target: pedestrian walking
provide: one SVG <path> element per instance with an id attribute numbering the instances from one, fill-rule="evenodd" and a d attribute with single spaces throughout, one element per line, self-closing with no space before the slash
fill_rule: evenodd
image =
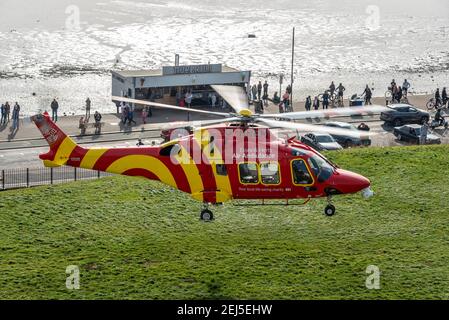
<path id="1" fill-rule="evenodd" d="M 122 120 L 123 124 L 126 124 L 128 118 L 128 114 L 130 109 L 130 107 L 128 103 L 126 103 L 124 107 L 123 109 L 122 107 Z"/>
<path id="2" fill-rule="evenodd" d="M 12 118 L 13 124 L 12 126 L 13 130 L 16 130 L 18 127 L 20 111 L 20 105 L 16 102 L 13 108 Z"/>
<path id="3" fill-rule="evenodd" d="M 88 122 L 90 118 L 91 101 L 89 97 L 86 100 L 86 107 L 85 105 L 86 113 L 85 118 Z"/>
<path id="4" fill-rule="evenodd" d="M 137 124 L 136 123 L 134 120 L 134 112 L 133 108 L 130 108 L 128 114 L 128 125 L 131 125 L 131 123 Z"/>
<path id="5" fill-rule="evenodd" d="M 51 104 L 52 116 L 52 121 L 57 122 L 58 118 L 58 114 L 59 104 L 55 98 L 52 102 Z"/>

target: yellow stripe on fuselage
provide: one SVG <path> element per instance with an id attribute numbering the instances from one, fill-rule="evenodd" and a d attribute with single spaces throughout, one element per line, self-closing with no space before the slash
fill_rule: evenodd
<path id="1" fill-rule="evenodd" d="M 203 128 L 201 136 L 195 135 L 195 137 L 201 147 L 203 151 L 203 156 L 206 158 L 202 161 L 208 161 L 212 168 L 217 187 L 216 200 L 219 203 L 225 202 L 232 199 L 232 190 L 229 178 L 229 175 L 218 175 L 217 173 L 216 164 L 224 164 L 224 162 L 219 146 L 214 146 L 213 150 L 213 154 L 211 154 L 211 148 L 209 132 Z"/>
<path id="2" fill-rule="evenodd" d="M 191 194 L 193 198 L 199 201 L 203 201 L 203 196 L 202 192 L 204 188 L 200 174 L 197 166 L 194 162 L 187 150 L 180 144 L 182 152 L 174 157 L 182 168 L 186 176 L 191 190 Z"/>
<path id="3" fill-rule="evenodd" d="M 84 157 L 81 162 L 80 167 L 83 168 L 88 169 L 92 169 L 95 165 L 99 158 L 106 152 L 111 149 L 89 149 Z"/>
<path id="4" fill-rule="evenodd" d="M 152 173 L 157 176 L 160 181 L 172 187 L 177 188 L 176 182 L 172 174 L 168 168 L 158 159 L 152 156 L 144 155 L 128 155 L 130 156 L 125 156 L 113 162 L 106 170 L 106 172 L 114 173 L 118 174 L 122 174 L 127 171 L 133 169 L 144 169 Z"/>
<path id="5" fill-rule="evenodd" d="M 63 165 L 68 161 L 70 156 L 72 152 L 75 148 L 76 144 L 70 137 L 66 137 L 57 149 L 56 154 L 54 158 L 53 163 L 59 165 Z"/>

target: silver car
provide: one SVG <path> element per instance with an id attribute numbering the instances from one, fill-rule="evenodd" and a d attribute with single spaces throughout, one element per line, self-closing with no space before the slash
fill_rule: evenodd
<path id="1" fill-rule="evenodd" d="M 344 148 L 329 134 L 323 133 L 309 133 L 305 135 L 304 136 L 303 142 L 306 142 L 305 140 L 309 140 L 307 142 L 311 142 L 311 146 L 319 150 L 339 150 Z"/>

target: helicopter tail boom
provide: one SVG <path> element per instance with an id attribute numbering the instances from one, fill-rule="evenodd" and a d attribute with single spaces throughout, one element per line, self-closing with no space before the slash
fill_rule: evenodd
<path id="1" fill-rule="evenodd" d="M 51 120 L 49 115 L 46 111 L 45 113 L 34 116 L 31 119 L 35 124 L 49 145 L 50 147 L 50 151 L 39 156 L 46 167 L 57 167 L 68 164 L 71 160 L 77 158 L 76 154 L 84 152 L 84 149 L 78 146 L 74 140 L 68 136 Z"/>

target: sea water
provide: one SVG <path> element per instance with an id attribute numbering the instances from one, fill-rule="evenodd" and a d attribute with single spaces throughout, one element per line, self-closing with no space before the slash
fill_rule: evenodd
<path id="1" fill-rule="evenodd" d="M 415 93 L 430 93 L 438 87 L 449 85 L 449 3 L 445 0 L 395 0 L 279 0 L 231 0 L 223 1 L 201 0 L 154 0 L 150 1 L 112 0 L 0 0 L 0 101 L 19 102 L 25 115 L 48 109 L 54 96 L 59 100 L 62 112 L 79 114 L 83 112 L 84 102 L 88 96 L 92 100 L 94 111 L 111 112 L 116 110 L 111 101 L 111 70 L 152 69 L 174 64 L 174 54 L 180 54 L 180 64 L 222 63 L 241 70 L 252 70 L 252 83 L 267 80 L 270 85 L 270 94 L 280 90 L 279 75 L 285 75 L 282 91 L 291 80 L 292 27 L 296 28 L 294 66 L 294 100 L 304 100 L 306 95 L 316 95 L 324 91 L 332 80 L 345 86 L 347 96 L 362 92 L 366 84 L 374 89 L 374 96 L 382 96 L 393 78 L 400 84 L 407 77 Z"/>

